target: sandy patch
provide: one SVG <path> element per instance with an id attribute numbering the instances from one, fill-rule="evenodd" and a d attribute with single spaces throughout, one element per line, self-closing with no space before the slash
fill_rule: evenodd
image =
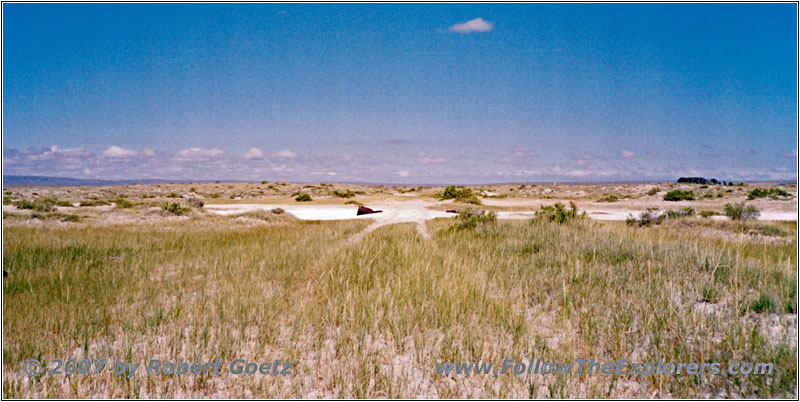
<path id="1" fill-rule="evenodd" d="M 424 222 L 431 219 L 455 217 L 454 214 L 430 208 L 448 203 L 420 200 L 382 200 L 366 205 L 375 210 L 382 210 L 382 213 L 356 216 L 357 206 L 353 205 L 297 204 L 207 204 L 204 208 L 216 214 L 227 215 L 236 214 L 259 210 L 268 210 L 280 207 L 300 220 L 333 220 L 370 219 L 376 222 L 367 229 L 370 231 L 387 224 L 410 222 L 418 224 L 420 232 L 425 236 Z M 652 202 L 648 204 L 636 205 L 621 204 L 612 206 L 608 204 L 594 205 L 596 203 L 577 203 L 578 208 L 586 213 L 589 218 L 600 220 L 623 221 L 630 215 L 637 217 L 650 206 L 664 210 L 682 208 L 690 205 L 697 210 L 702 210 L 704 205 L 674 204 L 659 202 Z M 498 219 L 531 219 L 542 205 L 552 205 L 557 200 L 530 200 L 484 199 L 483 203 L 488 206 L 519 207 L 520 210 L 497 211 Z M 797 211 L 773 210 L 762 210 L 760 220 L 790 221 L 797 220 Z M 715 215 L 714 219 L 727 219 Z M 560 201 L 566 204 L 569 201 Z"/>
<path id="2" fill-rule="evenodd" d="M 578 201 L 576 205 L 580 211 L 586 211 L 588 217 L 599 220 L 623 221 L 630 215 L 637 217 L 648 208 L 657 208 L 661 210 L 679 209 L 692 206 L 696 211 L 709 210 L 723 210 L 719 201 L 667 202 L 662 200 L 642 201 L 634 201 L 624 200 L 613 203 L 582 202 Z M 762 202 L 756 206 L 761 210 L 760 220 L 788 221 L 794 221 L 798 219 L 798 213 L 796 204 L 783 202 Z M 570 200 L 540 199 L 482 199 L 483 204 L 488 206 L 515 207 L 537 210 L 544 205 L 551 205 L 557 202 L 568 205 Z M 527 212 L 509 211 L 509 216 L 521 217 Z M 716 216 L 715 219 L 728 219 L 721 216 Z"/>

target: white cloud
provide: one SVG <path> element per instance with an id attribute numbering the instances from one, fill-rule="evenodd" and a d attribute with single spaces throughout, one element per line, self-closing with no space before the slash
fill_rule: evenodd
<path id="1" fill-rule="evenodd" d="M 112 145 L 102 152 L 102 156 L 106 158 L 123 159 L 136 157 L 139 153 L 133 150 L 123 148 L 118 146 Z"/>
<path id="2" fill-rule="evenodd" d="M 396 174 L 401 177 L 408 177 L 410 175 L 409 171 L 405 170 L 400 170 L 402 171 L 397 171 Z"/>
<path id="3" fill-rule="evenodd" d="M 282 150 L 272 154 L 273 157 L 281 158 L 286 159 L 293 159 L 297 157 L 298 156 L 296 153 L 289 150 Z"/>
<path id="4" fill-rule="evenodd" d="M 525 169 L 517 171 L 513 174 L 516 176 L 535 176 L 540 175 L 543 173 L 541 171 L 535 170 L 530 170 Z"/>
<path id="5" fill-rule="evenodd" d="M 276 166 L 272 167 L 272 171 L 279 173 L 290 173 L 294 172 L 294 169 L 288 166 L 284 165 L 278 165 L 280 166 Z"/>
<path id="6" fill-rule="evenodd" d="M 253 147 L 248 150 L 244 155 L 243 153 L 243 157 L 248 160 L 256 159 L 260 159 L 264 157 L 264 153 L 258 148 Z"/>
<path id="7" fill-rule="evenodd" d="M 444 158 L 427 155 L 423 152 L 419 152 L 419 153 L 416 159 L 419 163 L 428 164 L 430 164 L 443 163 L 448 161 L 448 159 Z"/>
<path id="8" fill-rule="evenodd" d="M 93 153 L 83 148 L 60 148 L 56 146 L 52 146 L 39 152 L 36 150 L 28 153 L 27 157 L 31 160 L 73 159 L 78 159 L 89 158 L 93 156 Z"/>
<path id="9" fill-rule="evenodd" d="M 492 30 L 495 26 L 490 22 L 486 21 L 479 17 L 475 19 L 465 22 L 456 24 L 451 26 L 448 30 L 450 32 L 455 32 L 465 34 L 476 32 L 487 32 Z"/>
<path id="10" fill-rule="evenodd" d="M 628 150 L 622 150 L 620 153 L 620 157 L 624 158 L 628 158 L 632 157 L 636 155 L 637 154 L 633 152 Z"/>
<path id="11" fill-rule="evenodd" d="M 215 148 L 207 149 L 199 148 L 195 147 L 191 147 L 177 152 L 175 154 L 175 159 L 182 160 L 203 160 L 215 158 L 223 155 L 224 151 Z"/>

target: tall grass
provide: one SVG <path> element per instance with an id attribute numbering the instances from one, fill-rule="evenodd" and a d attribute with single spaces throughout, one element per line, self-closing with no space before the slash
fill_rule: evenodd
<path id="1" fill-rule="evenodd" d="M 761 325 L 772 317 L 796 316 L 796 231 L 789 227 L 790 241 L 743 244 L 684 231 L 680 226 L 636 227 L 578 219 L 566 221 L 500 222 L 473 230 L 449 230 L 449 220 L 428 222 L 433 239 L 424 240 L 410 223 L 379 228 L 355 244 L 346 240 L 367 226 L 367 222 L 282 222 L 266 225 L 244 225 L 238 219 L 197 217 L 185 221 L 133 226 L 4 227 L 3 263 L 10 276 L 4 279 L 3 328 L 3 392 L 5 397 L 422 397 L 608 397 L 791 396 L 795 394 L 797 348 L 784 338 L 772 339 Z M 556 361 L 577 359 L 693 362 L 772 361 L 777 369 L 771 377 L 718 375 L 652 376 L 643 378 L 623 376 L 436 376 L 433 369 L 436 362 L 520 359 L 534 357 Z M 109 375 L 71 377 L 66 387 L 63 377 L 46 376 L 31 382 L 19 368 L 29 358 L 50 359 L 69 356 L 144 361 L 150 359 L 292 361 L 297 365 L 293 376 L 142 376 L 129 380 Z M 697 306 L 712 303 L 719 313 L 707 314 Z"/>

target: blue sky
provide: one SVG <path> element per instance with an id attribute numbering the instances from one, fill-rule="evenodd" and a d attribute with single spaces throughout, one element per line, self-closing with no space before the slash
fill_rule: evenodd
<path id="1" fill-rule="evenodd" d="M 793 4 L 109 4 L 3 4 L 3 173 L 115 179 L 137 178 L 395 182 L 400 183 L 467 183 L 547 181 L 673 180 L 679 176 L 694 175 L 735 180 L 794 180 L 797 176 L 797 5 Z"/>

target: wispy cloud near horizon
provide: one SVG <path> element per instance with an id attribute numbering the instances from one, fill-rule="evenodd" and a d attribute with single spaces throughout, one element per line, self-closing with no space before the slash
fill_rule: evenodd
<path id="1" fill-rule="evenodd" d="M 566 152 L 532 158 L 532 151 L 526 146 L 519 146 L 503 156 L 488 152 L 456 155 L 451 159 L 434 156 L 421 152 L 393 150 L 391 156 L 377 157 L 361 154 L 356 155 L 319 152 L 300 156 L 293 151 L 281 150 L 270 152 L 252 146 L 246 153 L 226 152 L 221 149 L 192 147 L 173 152 L 161 150 L 138 150 L 112 146 L 96 153 L 81 147 L 64 148 L 53 146 L 25 149 L 3 148 L 4 174 L 67 177 L 82 179 L 145 179 L 190 180 L 230 179 L 239 180 L 280 180 L 306 182 L 329 181 L 325 177 L 333 177 L 343 182 L 426 184 L 471 184 L 517 182 L 638 180 L 671 181 L 686 175 L 713 177 L 724 180 L 796 180 L 797 170 L 779 165 L 757 168 L 687 167 L 679 160 L 656 164 L 637 158 L 623 158 L 618 154 L 585 153 L 577 155 Z"/>

